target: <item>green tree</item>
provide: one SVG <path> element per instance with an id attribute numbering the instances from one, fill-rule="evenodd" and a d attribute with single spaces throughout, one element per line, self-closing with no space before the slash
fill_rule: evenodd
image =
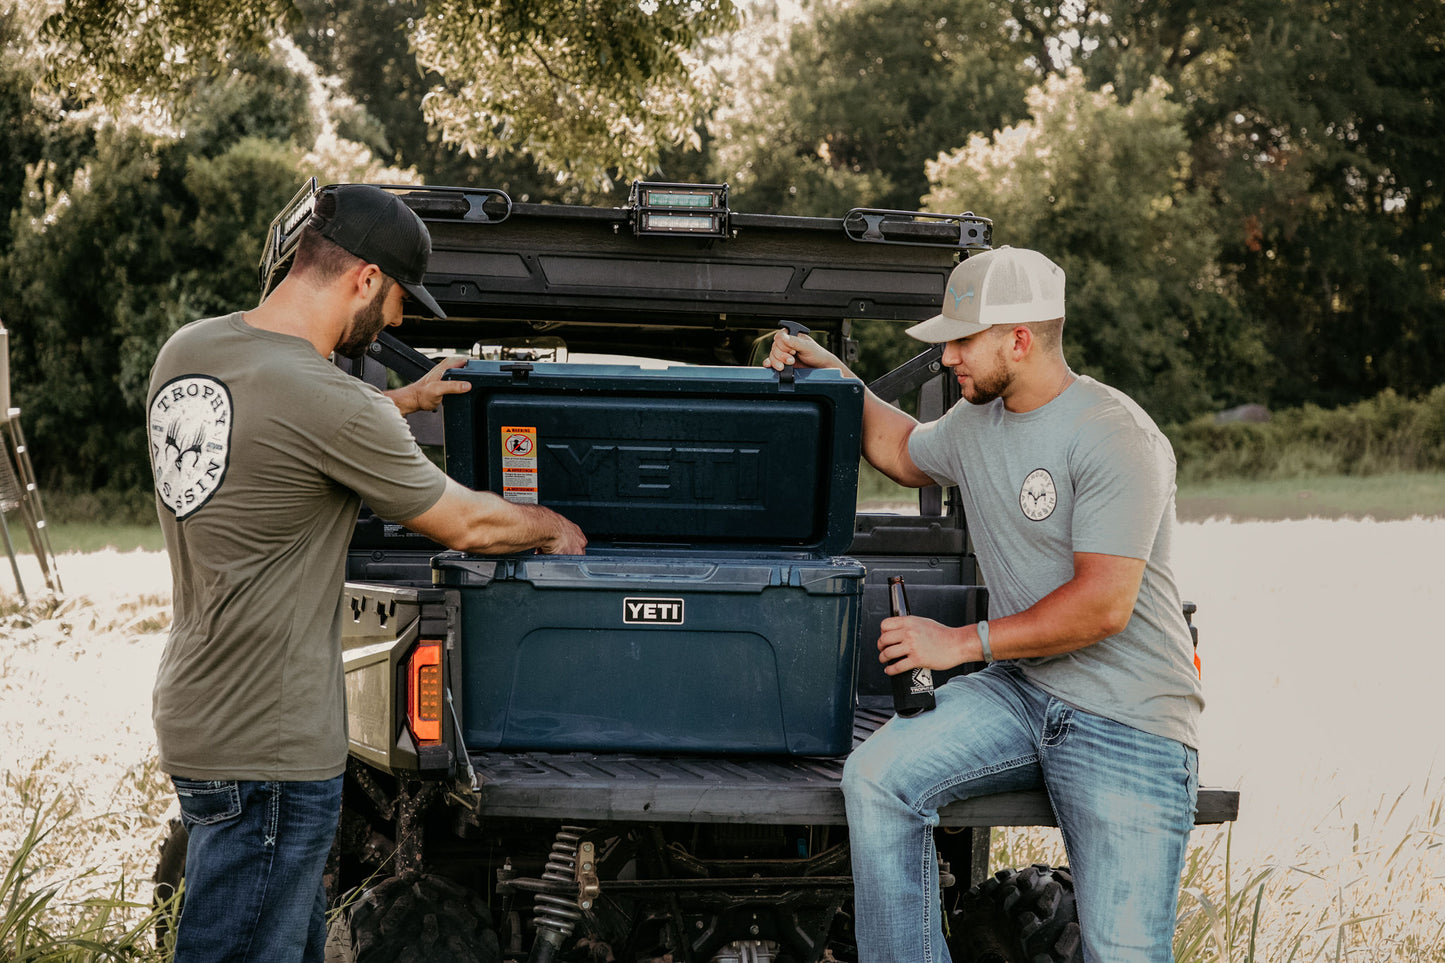
<path id="1" fill-rule="evenodd" d="M 739 71 L 731 110 L 716 125 L 720 137 L 718 171 L 754 208 L 837 217 L 856 206 L 915 209 L 927 185 L 923 164 L 943 150 L 959 145 L 971 132 L 992 130 L 1022 115 L 1024 92 L 1037 75 L 1026 61 L 1026 50 L 1010 35 L 1008 4 L 994 0 L 841 0 L 818 7 L 814 17 L 793 27 L 786 47 L 771 53 L 772 67 Z"/>
<path id="2" fill-rule="evenodd" d="M 300 0 L 305 26 L 293 33 L 298 45 L 323 73 L 338 78 L 346 100 L 333 109 L 339 135 L 365 146 L 393 167 L 416 169 L 429 184 L 498 187 L 519 201 L 584 201 L 604 192 L 576 179 L 560 183 L 554 175 L 542 170 L 530 156 L 517 152 L 473 156 L 443 138 L 441 131 L 427 123 L 423 110 L 424 98 L 442 79 L 421 66 L 409 42 L 409 26 L 425 13 L 424 0 L 397 0 L 382 5 L 368 0 Z"/>
<path id="3" fill-rule="evenodd" d="M 1172 85 L 1191 144 L 1190 181 L 1211 195 L 1221 235 L 1221 264 L 1238 278 L 1241 306 L 1255 320 L 1272 355 L 1271 401 L 1337 404 L 1373 395 L 1386 386 L 1416 395 L 1436 384 L 1445 361 L 1445 214 L 1440 203 L 1440 131 L 1445 128 L 1445 7 L 1436 0 L 1411 0 L 1389 5 L 1342 4 L 1329 0 L 1227 0 L 1207 5 L 1178 2 L 1139 4 L 1133 0 L 1098 0 L 1078 7 L 1015 5 L 1032 38 L 1070 26 L 1080 38 L 1069 51 L 1094 88 L 1111 82 L 1124 100 L 1158 76 Z"/>
<path id="4" fill-rule="evenodd" d="M 1237 113 L 1253 157 L 1279 181 L 1288 177 L 1297 190 L 1259 202 L 1247 221 L 1254 229 L 1230 253 L 1245 269 L 1245 305 L 1264 320 L 1272 352 L 1281 361 L 1275 397 L 1281 403 L 1339 404 L 1371 396 L 1388 386 L 1406 395 L 1421 395 L 1439 382 L 1445 366 L 1445 206 L 1441 205 L 1440 134 L 1445 125 L 1445 6 L 1430 0 L 1372 7 L 1301 0 L 1291 8 L 1297 19 L 1252 34 L 1241 59 L 1264 64 L 1260 95 Z"/>
<path id="5" fill-rule="evenodd" d="M 1030 119 L 986 137 L 975 135 L 966 146 L 928 165 L 933 189 L 925 200 L 931 210 L 950 211 L 968 205 L 997 219 L 994 243 L 1036 248 L 1053 257 L 1069 275 L 1067 345 L 1071 365 L 1131 394 L 1160 421 L 1174 421 L 1233 398 L 1227 385 L 1246 384 L 1262 375 L 1265 360 L 1259 342 L 1232 307 L 1230 286 L 1218 266 L 1219 241 L 1207 193 L 1188 187 L 1188 141 L 1182 126 L 1183 109 L 1168 99 L 1168 88 L 1159 81 L 1124 103 L 1109 89 L 1090 91 L 1080 70 L 1052 76 L 1028 94 Z"/>
<path id="6" fill-rule="evenodd" d="M 710 76 L 696 54 L 703 39 L 732 27 L 736 15 L 730 0 L 429 0 L 405 25 L 415 62 L 430 79 L 421 105 L 427 122 L 467 155 L 525 152 L 558 177 L 601 186 L 655 169 L 663 146 L 695 142 L 696 124 L 708 111 Z M 218 0 L 202 5 L 183 0 L 71 0 L 46 22 L 55 76 L 110 104 L 135 96 L 178 102 L 198 76 L 226 76 L 236 55 L 262 52 L 277 38 L 308 29 L 302 9 L 290 0 Z M 399 56 L 384 66 L 395 80 L 411 67 Z"/>
<path id="7" fill-rule="evenodd" d="M 149 483 L 143 411 L 151 362 L 164 338 L 189 320 L 254 305 L 260 245 L 270 216 L 294 190 L 299 149 L 246 137 L 211 159 L 193 154 L 183 142 L 168 141 L 134 128 L 102 128 L 90 163 L 66 185 L 46 184 L 42 167 L 33 168 L 26 198 L 14 220 L 22 225 L 9 252 L 0 261 L 0 312 L 11 329 L 18 402 L 25 414 L 34 460 L 47 487 L 72 491 L 138 491 Z"/>

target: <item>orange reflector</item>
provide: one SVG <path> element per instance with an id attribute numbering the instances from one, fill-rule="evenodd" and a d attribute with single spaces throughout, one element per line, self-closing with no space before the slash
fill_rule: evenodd
<path id="1" fill-rule="evenodd" d="M 437 641 L 422 641 L 416 646 L 408 660 L 408 723 L 414 737 L 419 743 L 440 741 L 443 700 L 441 661 L 441 643 Z"/>

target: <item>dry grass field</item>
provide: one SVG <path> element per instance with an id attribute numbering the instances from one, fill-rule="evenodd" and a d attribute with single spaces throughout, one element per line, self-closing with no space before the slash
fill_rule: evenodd
<path id="1" fill-rule="evenodd" d="M 1201 751 L 1204 782 L 1243 790 L 1241 818 L 1231 829 L 1197 831 L 1178 938 L 1180 960 L 1445 960 L 1445 753 L 1441 747 L 1441 680 L 1445 678 L 1441 549 L 1445 544 L 1445 519 L 1396 521 L 1190 522 L 1180 527 L 1175 571 L 1186 596 L 1197 603 L 1208 704 Z M 0 869 L 3 875 L 34 817 L 53 829 L 30 859 L 29 890 L 66 881 L 50 912 L 83 916 L 74 904 L 87 897 L 148 900 L 153 852 L 171 804 L 166 782 L 155 770 L 149 716 L 150 686 L 168 622 L 169 577 L 163 554 L 104 551 L 60 557 L 68 598 L 21 609 L 6 572 L 0 573 Z M 1060 859 L 1056 833 L 1012 831 L 996 833 L 995 858 L 1013 864 L 1036 858 Z"/>

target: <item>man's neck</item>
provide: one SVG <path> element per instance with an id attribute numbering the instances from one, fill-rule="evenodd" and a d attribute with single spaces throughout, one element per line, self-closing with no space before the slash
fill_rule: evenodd
<path id="1" fill-rule="evenodd" d="M 1005 409 L 1012 413 L 1021 414 L 1036 410 L 1046 405 L 1063 393 L 1076 377 L 1063 359 L 1059 358 L 1050 362 L 1036 371 L 1027 373 L 1015 378 L 1010 390 L 1003 398 Z"/>
<path id="2" fill-rule="evenodd" d="M 298 337 L 309 342 L 322 357 L 328 357 L 334 350 L 345 323 L 333 318 L 324 293 L 289 278 L 281 283 L 262 304 L 242 315 L 243 321 L 254 328 Z"/>

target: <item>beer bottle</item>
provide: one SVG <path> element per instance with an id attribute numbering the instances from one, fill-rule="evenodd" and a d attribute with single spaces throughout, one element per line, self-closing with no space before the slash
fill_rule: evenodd
<path id="1" fill-rule="evenodd" d="M 935 708 L 934 688 L 930 669 L 921 667 L 891 676 L 893 698 L 896 715 L 906 717 L 915 715 Z M 888 578 L 890 609 L 891 616 L 905 616 L 910 614 L 904 586 L 904 580 L 900 575 Z"/>

